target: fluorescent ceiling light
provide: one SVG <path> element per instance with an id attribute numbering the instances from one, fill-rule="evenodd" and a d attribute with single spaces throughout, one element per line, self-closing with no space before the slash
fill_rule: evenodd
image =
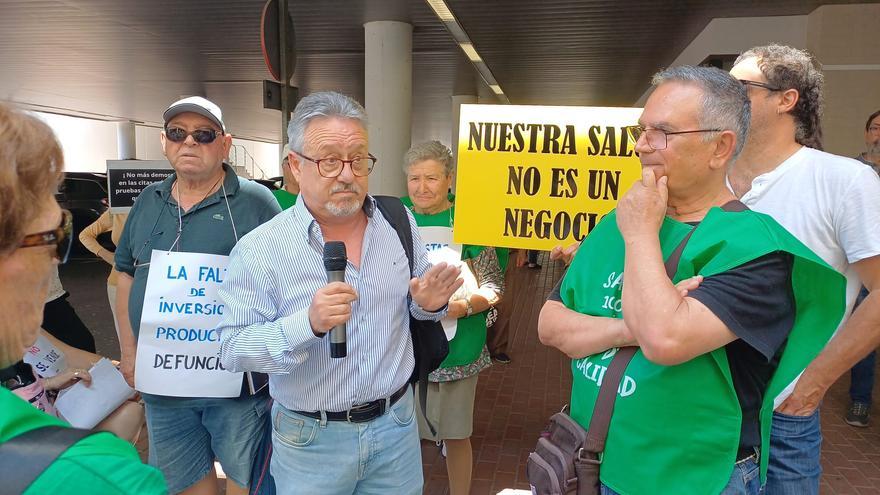
<path id="1" fill-rule="evenodd" d="M 461 47 L 471 62 L 478 62 L 482 61 L 480 56 L 475 49 L 472 43 L 468 42 L 463 43 L 459 43 Z"/>
<path id="2" fill-rule="evenodd" d="M 443 0 L 427 0 L 427 2 L 441 21 L 446 22 L 450 22 L 455 20 L 454 17 L 448 7 Z"/>
<path id="3" fill-rule="evenodd" d="M 503 103 L 510 103 L 488 66 L 482 59 L 467 34 L 462 27 L 456 20 L 450 9 L 443 0 L 425 0 L 434 12 L 455 41 L 461 48 L 469 60 L 477 70 L 485 83 L 499 98 Z"/>

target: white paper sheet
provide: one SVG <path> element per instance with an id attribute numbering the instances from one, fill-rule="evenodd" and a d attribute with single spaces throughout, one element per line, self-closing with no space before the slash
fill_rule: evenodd
<path id="1" fill-rule="evenodd" d="M 135 394 L 135 390 L 128 386 L 119 370 L 106 358 L 103 358 L 89 370 L 92 380 L 91 386 L 86 386 L 82 381 L 61 392 L 54 405 L 62 417 L 75 427 L 82 428 L 92 428 L 109 415 L 127 400 Z"/>
<path id="2" fill-rule="evenodd" d="M 39 375 L 44 378 L 52 377 L 56 375 L 67 368 L 66 359 L 64 353 L 53 345 L 49 340 L 42 335 L 38 335 L 36 342 L 27 351 L 24 357 L 24 361 L 34 367 Z"/>
<path id="3" fill-rule="evenodd" d="M 419 232 L 425 245 L 430 263 L 435 264 L 442 262 L 460 267 L 462 271 L 461 276 L 465 281 L 452 297 L 453 300 L 469 297 L 478 287 L 475 277 L 467 264 L 461 260 L 463 246 L 453 242 L 453 229 L 449 227 L 429 226 L 431 227 L 419 227 Z M 441 322 L 448 340 L 452 340 L 457 332 L 458 318 L 443 318 Z"/>

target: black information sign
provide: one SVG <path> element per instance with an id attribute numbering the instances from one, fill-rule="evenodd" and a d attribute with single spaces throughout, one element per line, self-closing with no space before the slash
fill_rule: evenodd
<path id="1" fill-rule="evenodd" d="M 119 213 L 126 212 L 133 204 L 138 195 L 149 185 L 163 180 L 173 173 L 167 162 L 145 161 L 109 161 L 107 175 L 109 201 L 112 213 Z M 163 162 L 165 166 L 161 166 Z"/>

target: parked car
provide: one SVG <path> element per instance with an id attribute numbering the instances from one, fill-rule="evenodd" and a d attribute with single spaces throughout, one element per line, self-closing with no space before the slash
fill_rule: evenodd
<path id="1" fill-rule="evenodd" d="M 81 231 L 96 220 L 107 208 L 107 179 L 105 174 L 82 172 L 66 172 L 62 186 L 56 195 L 56 199 L 62 208 L 70 210 L 73 216 L 73 228 L 74 242 L 71 252 L 71 256 L 80 258 L 85 257 L 95 257 L 79 242 L 78 237 Z M 109 232 L 98 236 L 99 243 L 109 250 L 114 251 L 115 247 L 110 239 Z"/>
<path id="2" fill-rule="evenodd" d="M 266 179 L 250 179 L 266 187 L 271 191 L 277 190 L 281 189 L 283 177 L 279 176 Z"/>

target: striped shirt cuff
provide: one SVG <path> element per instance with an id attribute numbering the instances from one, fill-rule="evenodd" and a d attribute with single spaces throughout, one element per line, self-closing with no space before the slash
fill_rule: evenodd
<path id="1" fill-rule="evenodd" d="M 322 340 L 320 337 L 316 336 L 311 327 L 308 316 L 308 309 L 280 319 L 282 332 L 283 332 L 290 345 L 290 350 L 295 354 L 294 359 L 298 362 L 304 361 L 308 356 L 308 351 L 302 347 L 309 345 Z"/>
<path id="2" fill-rule="evenodd" d="M 448 304 L 445 305 L 436 312 L 431 312 L 422 308 L 413 301 L 410 301 L 410 313 L 415 319 L 425 321 L 438 321 L 447 316 L 448 310 Z"/>

